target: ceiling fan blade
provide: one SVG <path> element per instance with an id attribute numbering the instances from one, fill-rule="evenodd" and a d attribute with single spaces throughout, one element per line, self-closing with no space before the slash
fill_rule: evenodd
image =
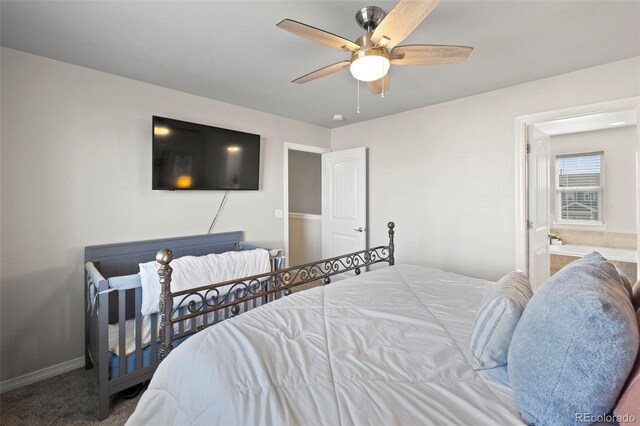
<path id="1" fill-rule="evenodd" d="M 400 0 L 400 2 L 391 10 L 374 31 L 371 38 L 372 42 L 376 44 L 384 44 L 386 48 L 391 49 L 400 43 L 415 30 L 420 23 L 437 7 L 441 0 Z"/>
<path id="2" fill-rule="evenodd" d="M 367 81 L 367 85 L 369 89 L 374 95 L 378 95 L 389 90 L 389 72 L 383 78 L 374 81 L 368 82 Z"/>
<path id="3" fill-rule="evenodd" d="M 294 34 L 339 50 L 355 51 L 361 47 L 358 45 L 344 38 L 308 25 L 289 19 L 284 19 L 275 26 Z"/>
<path id="4" fill-rule="evenodd" d="M 350 60 L 345 60 L 322 68 L 314 71 L 296 79 L 291 82 L 300 84 L 308 82 L 331 74 L 342 70 L 350 65 Z"/>
<path id="5" fill-rule="evenodd" d="M 403 65 L 430 64 L 451 64 L 465 61 L 473 51 L 473 47 L 463 46 L 440 45 L 418 44 L 413 45 L 396 46 L 391 53 L 390 58 L 392 64 Z"/>

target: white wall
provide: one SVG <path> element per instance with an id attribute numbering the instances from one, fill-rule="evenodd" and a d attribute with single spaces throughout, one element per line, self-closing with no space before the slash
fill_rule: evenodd
<path id="1" fill-rule="evenodd" d="M 219 192 L 171 192 L 151 190 L 151 115 L 158 115 L 249 132 L 262 135 L 261 190 L 231 192 L 214 231 L 244 230 L 246 240 L 275 247 L 283 247 L 283 219 L 274 219 L 274 209 L 283 207 L 283 141 L 328 147 L 330 131 L 319 127 L 8 49 L 1 48 L 1 107 L 2 111 L 1 150 L 1 285 L 1 381 L 84 356 L 83 247 L 89 245 L 206 233 L 223 195 Z"/>
<path id="2" fill-rule="evenodd" d="M 635 184 L 636 168 L 636 134 L 637 130 L 635 125 L 621 128 L 613 128 L 604 130 L 551 136 L 550 140 L 551 156 L 551 187 L 553 191 L 550 197 L 550 212 L 555 221 L 555 204 L 556 200 L 555 191 L 555 155 L 604 151 L 604 160 L 603 164 L 605 188 L 604 205 L 604 217 L 606 228 L 597 230 L 604 230 L 608 232 L 636 233 L 636 204 L 637 192 Z M 562 228 L 562 225 L 554 225 L 554 228 Z M 583 227 L 579 229 L 590 230 Z"/>
<path id="3" fill-rule="evenodd" d="M 621 61 L 557 76 L 331 130 L 331 148 L 336 150 L 362 146 L 369 147 L 369 241 L 372 246 L 387 240 L 385 224 L 388 220 L 396 221 L 396 262 L 425 264 L 473 276 L 494 279 L 515 268 L 515 117 L 547 111 L 640 95 L 640 57 Z M 430 90 L 427 86 L 415 90 Z"/>

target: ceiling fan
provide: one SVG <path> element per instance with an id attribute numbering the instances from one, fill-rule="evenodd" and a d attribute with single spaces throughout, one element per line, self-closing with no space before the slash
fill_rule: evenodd
<path id="1" fill-rule="evenodd" d="M 378 6 L 368 6 L 359 10 L 356 15 L 356 21 L 366 32 L 354 42 L 333 34 L 291 19 L 285 19 L 276 26 L 297 35 L 339 50 L 351 53 L 351 59 L 338 62 L 316 70 L 292 81 L 294 83 L 302 84 L 334 73 L 349 67 L 354 78 L 366 82 L 370 91 L 375 94 L 382 94 L 389 89 L 389 79 L 388 72 L 391 65 L 448 64 L 463 62 L 472 53 L 473 47 L 461 46 L 421 44 L 400 45 L 435 8 L 442 0 L 400 0 L 398 4 L 387 14 Z"/>

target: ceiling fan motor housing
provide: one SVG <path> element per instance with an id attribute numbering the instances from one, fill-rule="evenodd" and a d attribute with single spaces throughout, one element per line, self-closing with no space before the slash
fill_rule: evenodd
<path id="1" fill-rule="evenodd" d="M 352 53 L 351 61 L 354 62 L 355 60 L 369 56 L 380 56 L 390 60 L 390 56 L 385 48 L 377 47 L 367 47 L 353 52 Z"/>
<path id="2" fill-rule="evenodd" d="M 386 15 L 385 11 L 379 7 L 375 6 L 367 6 L 360 9 L 356 14 L 355 18 L 359 26 L 364 29 L 368 32 L 373 32 Z"/>

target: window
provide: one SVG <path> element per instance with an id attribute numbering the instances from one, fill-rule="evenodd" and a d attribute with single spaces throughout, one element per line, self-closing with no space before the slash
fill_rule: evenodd
<path id="1" fill-rule="evenodd" d="M 558 223 L 565 222 L 593 224 L 604 224 L 603 208 L 604 190 L 603 167 L 603 152 L 588 153 L 561 155 L 556 156 L 556 219 Z"/>

